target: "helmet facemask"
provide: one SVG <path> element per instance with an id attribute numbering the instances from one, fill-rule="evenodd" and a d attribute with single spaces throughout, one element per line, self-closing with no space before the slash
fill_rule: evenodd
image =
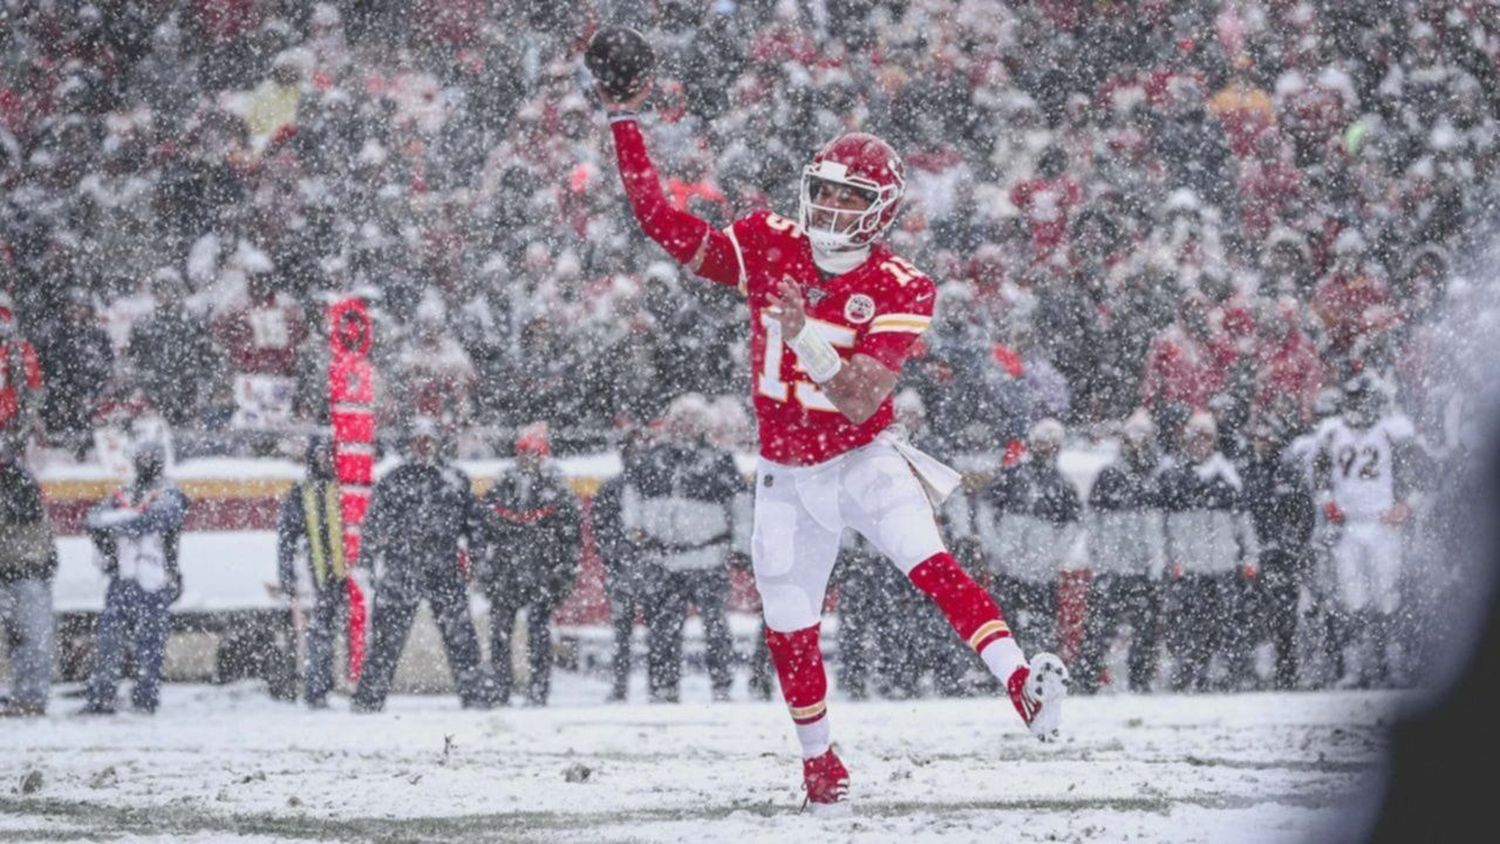
<path id="1" fill-rule="evenodd" d="M 805 166 L 801 177 L 799 223 L 815 249 L 826 252 L 844 252 L 863 248 L 879 237 L 893 220 L 894 216 L 883 220 L 886 211 L 899 200 L 901 193 L 900 185 L 882 186 L 872 180 L 849 174 L 846 166 L 837 162 L 819 161 Z M 857 210 L 822 204 L 816 202 L 825 185 L 852 188 L 870 200 L 864 209 Z M 815 218 L 826 218 L 831 224 L 824 227 L 814 227 Z"/>

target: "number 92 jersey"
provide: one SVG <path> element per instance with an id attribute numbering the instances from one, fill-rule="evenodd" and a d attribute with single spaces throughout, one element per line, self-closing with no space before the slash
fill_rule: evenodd
<path id="1" fill-rule="evenodd" d="M 1397 449 L 1411 441 L 1415 434 L 1414 426 L 1406 417 L 1398 414 L 1385 417 L 1368 428 L 1357 428 L 1338 418 L 1329 422 L 1323 432 L 1322 448 L 1328 463 L 1328 481 L 1332 499 L 1350 520 L 1355 522 L 1374 521 L 1397 502 L 1396 475 Z"/>
<path id="2" fill-rule="evenodd" d="M 845 417 L 800 367 L 793 351 L 784 344 L 780 324 L 765 310 L 780 281 L 786 277 L 799 285 L 805 294 L 807 319 L 847 361 L 856 354 L 868 355 L 898 374 L 920 335 L 930 326 L 936 289 L 928 277 L 880 243 L 874 244 L 867 260 L 843 275 L 825 277 L 815 265 L 810 243 L 795 222 L 763 210 L 736 221 L 725 231 L 733 245 L 738 266 L 740 290 L 746 295 L 751 321 L 752 390 L 763 458 L 783 465 L 811 465 L 868 444 L 893 421 L 892 399 L 889 395 L 867 421 L 857 424 Z"/>

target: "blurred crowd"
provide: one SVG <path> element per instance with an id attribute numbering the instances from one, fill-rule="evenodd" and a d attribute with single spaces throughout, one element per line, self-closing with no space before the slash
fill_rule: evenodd
<path id="1" fill-rule="evenodd" d="M 1463 264 L 1495 179 L 1499 38 L 1494 4 L 1471 2 L 1148 2 L 1123 15 L 1111 3 L 830 0 L 507 2 L 424 0 L 420 2 L 0 2 L 0 301 L 7 367 L 0 426 L 33 428 L 83 455 L 93 428 L 154 410 L 175 430 L 221 434 L 312 427 L 327 417 L 325 301 L 355 291 L 374 303 L 383 421 L 400 424 L 412 406 L 454 428 L 506 432 L 545 419 L 563 447 L 602 444 L 589 434 L 655 418 L 681 392 L 744 396 L 744 315 L 733 297 L 694 283 L 638 233 L 621 199 L 580 51 L 601 21 L 643 26 L 660 54 L 650 139 L 674 201 L 722 224 L 763 204 L 791 211 L 799 168 L 823 139 L 856 126 L 883 134 L 906 156 L 908 206 L 891 240 L 941 284 L 940 322 L 912 376 L 948 449 L 973 453 L 1019 438 L 1043 416 L 1089 427 L 1147 406 L 1170 441 L 1193 409 L 1210 408 L 1229 432 L 1264 414 L 1293 432 L 1313 422 L 1320 391 L 1371 365 L 1389 373 L 1425 435 L 1441 436 L 1434 383 L 1452 383 L 1431 316 L 1438 302 L 1470 294 Z"/>

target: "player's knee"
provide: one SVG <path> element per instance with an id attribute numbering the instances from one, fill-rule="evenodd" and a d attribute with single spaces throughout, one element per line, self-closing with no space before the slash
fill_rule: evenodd
<path id="1" fill-rule="evenodd" d="M 820 619 L 819 607 L 813 607 L 812 596 L 796 585 L 787 583 L 767 582 L 758 578 L 757 586 L 761 596 L 763 616 L 767 627 L 776 632 L 789 633 L 815 625 Z"/>

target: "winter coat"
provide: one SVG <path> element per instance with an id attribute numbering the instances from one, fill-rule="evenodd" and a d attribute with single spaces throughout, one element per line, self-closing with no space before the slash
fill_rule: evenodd
<path id="1" fill-rule="evenodd" d="M 1295 412 L 1297 421 L 1306 424 L 1312 422 L 1315 401 L 1323 382 L 1322 364 L 1313 345 L 1301 328 L 1295 311 L 1287 307 L 1276 316 L 1287 323 L 1287 336 L 1278 344 L 1263 344 L 1256 352 L 1255 383 L 1253 400 L 1256 409 L 1263 412 L 1279 406 Z"/>
<path id="2" fill-rule="evenodd" d="M 734 512 L 736 498 L 746 485 L 729 453 L 705 444 L 697 447 L 668 443 L 655 446 L 644 455 L 624 493 L 623 520 L 628 535 L 636 536 L 643 558 L 671 570 L 705 570 L 723 566 L 734 539 Z"/>
<path id="3" fill-rule="evenodd" d="M 47 324 L 48 330 L 37 333 L 36 345 L 47 387 L 43 407 L 43 418 L 52 430 L 78 430 L 85 426 L 94 409 L 94 402 L 112 378 L 114 361 L 113 346 L 103 327 L 93 323 L 79 324 L 58 321 Z"/>
<path id="4" fill-rule="evenodd" d="M 0 432 L 17 428 L 28 421 L 29 413 L 38 408 L 43 384 L 43 373 L 36 351 L 30 343 L 23 339 L 0 340 Z"/>
<path id="5" fill-rule="evenodd" d="M 999 573 L 1030 582 L 1047 582 L 1054 579 L 1069 557 L 1080 530 L 1081 504 L 1076 490 L 1053 463 L 1039 463 L 1029 459 L 1002 470 L 998 478 L 980 494 L 978 509 L 979 532 L 984 542 L 990 567 Z"/>
<path id="6" fill-rule="evenodd" d="M 1248 462 L 1243 468 L 1244 499 L 1262 555 L 1283 554 L 1299 559 L 1309 551 L 1316 522 L 1315 503 L 1304 472 L 1290 461 L 1273 455 Z"/>
<path id="7" fill-rule="evenodd" d="M 1193 337 L 1180 323 L 1176 323 L 1157 336 L 1151 343 L 1142 377 L 1142 405 L 1153 406 L 1159 403 L 1181 404 L 1194 408 L 1202 408 L 1225 387 L 1229 370 L 1238 355 L 1221 332 L 1206 342 Z"/>
<path id="8" fill-rule="evenodd" d="M 1154 579 L 1161 577 L 1165 564 L 1165 528 L 1155 465 L 1141 466 L 1126 458 L 1103 469 L 1091 488 L 1087 521 L 1091 568 L 1097 574 L 1148 575 Z"/>
<path id="9" fill-rule="evenodd" d="M 112 578 L 134 581 L 145 591 L 154 593 L 169 590 L 173 601 L 180 595 L 182 586 L 178 557 L 180 536 L 187 513 L 188 500 L 170 481 L 159 481 L 147 486 L 131 485 L 116 491 L 92 508 L 85 517 L 85 526 L 103 561 L 104 571 Z"/>
<path id="10" fill-rule="evenodd" d="M 213 378 L 219 362 L 206 323 L 179 307 L 161 309 L 132 327 L 127 354 L 135 370 L 137 382 L 154 407 L 174 426 L 183 424 L 192 418 L 200 397 Z"/>
<path id="11" fill-rule="evenodd" d="M 1163 469 L 1158 483 L 1165 516 L 1166 559 L 1175 573 L 1210 575 L 1228 573 L 1257 557 L 1258 549 L 1245 507 L 1242 482 L 1236 468 L 1221 454 L 1216 453 L 1198 465 L 1178 464 Z"/>
<path id="12" fill-rule="evenodd" d="M 235 373 L 292 377 L 296 375 L 298 349 L 307 335 L 308 329 L 301 311 L 290 298 L 277 294 L 261 301 L 247 302 L 221 316 L 211 327 L 219 344 L 226 350 Z"/>
<path id="13" fill-rule="evenodd" d="M 627 539 L 622 510 L 627 484 L 627 470 L 603 482 L 594 496 L 590 507 L 591 525 L 594 544 L 612 588 L 616 585 L 623 585 L 633 577 L 636 571 L 638 554 L 635 545 Z"/>
<path id="14" fill-rule="evenodd" d="M 505 594 L 520 603 L 541 600 L 560 602 L 571 592 L 577 576 L 581 547 L 581 518 L 578 502 L 558 469 L 545 465 L 537 475 L 511 469 L 502 473 L 482 498 L 481 507 L 487 536 L 486 549 L 480 563 L 479 576 L 491 594 Z"/>
<path id="15" fill-rule="evenodd" d="M 34 477 L 19 462 L 0 460 L 0 584 L 23 580 L 50 579 L 56 571 L 58 558 L 40 487 Z"/>
<path id="16" fill-rule="evenodd" d="M 392 590 L 415 600 L 425 595 L 426 585 L 448 578 L 460 578 L 459 552 L 461 539 L 472 549 L 484 546 L 483 515 L 467 474 L 450 465 L 408 462 L 395 467 L 375 484 L 362 530 L 362 557 L 369 560 L 384 590 Z"/>

